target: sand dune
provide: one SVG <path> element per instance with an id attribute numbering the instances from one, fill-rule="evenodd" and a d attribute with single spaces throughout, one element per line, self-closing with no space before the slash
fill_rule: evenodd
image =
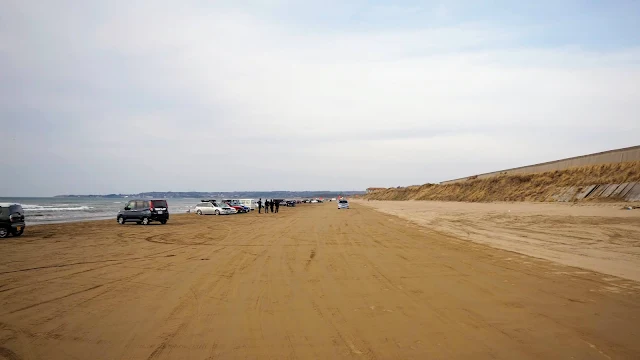
<path id="1" fill-rule="evenodd" d="M 427 184 L 378 190 L 371 194 L 365 195 L 368 200 L 419 200 L 483 202 L 498 201 L 551 201 L 558 195 L 562 194 L 567 187 L 577 187 L 576 192 L 591 185 L 608 184 L 620 184 L 632 182 L 640 182 L 640 161 L 597 165 L 577 167 L 556 171 L 531 174 L 518 174 L 500 175 L 487 178 L 473 179 L 450 184 Z M 621 194 L 615 194 L 605 199 L 597 198 L 596 201 L 622 200 Z"/>

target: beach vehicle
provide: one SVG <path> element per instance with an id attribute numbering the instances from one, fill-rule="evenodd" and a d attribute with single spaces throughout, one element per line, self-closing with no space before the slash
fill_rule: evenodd
<path id="1" fill-rule="evenodd" d="M 342 199 L 338 201 L 338 209 L 349 209 L 349 204 L 347 200 L 346 199 Z"/>
<path id="2" fill-rule="evenodd" d="M 25 228 L 24 215 L 24 211 L 21 205 L 16 203 L 0 203 L 0 238 L 6 238 L 11 234 L 14 236 L 19 236 L 23 234 Z"/>
<path id="3" fill-rule="evenodd" d="M 194 212 L 198 215 L 210 215 L 214 214 L 215 208 L 213 204 L 209 202 L 201 202 L 195 206 Z"/>
<path id="4" fill-rule="evenodd" d="M 251 210 L 255 210 L 258 206 L 257 201 L 254 199 L 238 199 L 238 202 L 243 205 L 250 208 Z"/>
<path id="5" fill-rule="evenodd" d="M 295 207 L 297 202 L 296 200 L 289 200 L 287 201 L 286 202 L 286 206 L 289 207 Z"/>
<path id="6" fill-rule="evenodd" d="M 166 200 L 149 200 L 138 199 L 134 200 L 131 200 L 125 205 L 124 209 L 119 211 L 117 216 L 117 220 L 122 226 L 127 222 L 135 222 L 139 224 L 146 225 L 153 221 L 159 222 L 162 224 L 166 224 L 169 218 L 169 212 L 168 205 Z"/>
<path id="7" fill-rule="evenodd" d="M 250 211 L 250 210 L 243 205 L 238 202 L 238 200 L 223 200 L 222 202 L 226 204 L 235 209 L 239 213 L 246 213 Z"/>
<path id="8" fill-rule="evenodd" d="M 315 200 L 311 200 L 310 203 L 317 203 L 320 201 L 313 199 Z"/>
<path id="9" fill-rule="evenodd" d="M 201 202 L 195 206 L 194 212 L 198 215 L 214 215 L 217 208 L 220 214 L 220 211 L 213 203 L 209 202 Z"/>
<path id="10" fill-rule="evenodd" d="M 196 214 L 201 215 L 226 215 L 238 213 L 235 209 L 224 203 L 220 203 L 213 201 L 208 201 L 204 200 L 199 204 L 197 204 L 195 210 Z"/>
<path id="11" fill-rule="evenodd" d="M 243 212 L 245 213 L 249 213 L 252 209 L 249 207 L 243 204 L 236 204 L 242 207 L 243 208 Z"/>

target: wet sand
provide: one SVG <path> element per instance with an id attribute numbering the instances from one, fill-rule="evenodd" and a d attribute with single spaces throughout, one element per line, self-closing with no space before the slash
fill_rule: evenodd
<path id="1" fill-rule="evenodd" d="M 442 233 L 354 202 L 351 210 L 337 210 L 334 203 L 282 208 L 279 214 L 216 216 L 177 215 L 166 225 L 117 225 L 115 220 L 29 227 L 23 237 L 0 240 L 0 358 L 14 359 L 216 359 L 241 358 L 300 359 L 497 359 L 574 359 L 640 358 L 640 283 L 498 249 Z"/>

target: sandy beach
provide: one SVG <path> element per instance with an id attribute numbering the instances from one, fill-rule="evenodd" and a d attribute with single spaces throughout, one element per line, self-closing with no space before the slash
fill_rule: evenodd
<path id="1" fill-rule="evenodd" d="M 386 213 L 395 215 L 430 229 L 482 244 L 564 264 L 633 280 L 640 281 L 640 209 L 632 210 L 622 210 L 630 203 L 532 203 L 520 202 L 478 203 L 423 201 L 369 201 L 361 203 Z"/>
<path id="2" fill-rule="evenodd" d="M 638 221 L 637 212 L 586 206 L 575 208 L 529 204 L 464 204 L 401 202 L 357 202 L 348 210 L 337 210 L 334 203 L 301 205 L 295 208 L 281 208 L 281 213 L 220 216 L 175 215 L 167 225 L 118 225 L 114 220 L 29 227 L 23 237 L 0 240 L 0 359 L 225 359 L 229 358 L 300 359 L 541 359 L 581 359 L 640 358 L 640 283 L 628 279 L 637 279 Z M 575 267 L 565 265 L 574 255 L 584 261 Z M 401 217 L 373 210 L 372 205 Z M 509 241 L 515 241 L 521 249 L 510 248 Z M 591 258 L 597 265 L 583 262 Z"/>

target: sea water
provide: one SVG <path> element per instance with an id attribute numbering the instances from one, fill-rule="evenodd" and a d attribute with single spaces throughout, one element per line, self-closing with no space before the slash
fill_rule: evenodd
<path id="1" fill-rule="evenodd" d="M 25 212 L 25 220 L 27 225 L 94 220 L 109 219 L 115 219 L 119 210 L 123 209 L 127 202 L 134 198 L 103 198 L 87 197 L 88 198 L 67 197 L 31 198 L 27 197 L 21 198 L 0 198 L 0 203 L 5 202 L 21 204 Z M 175 214 L 186 213 L 188 209 L 193 209 L 200 201 L 199 199 L 187 198 L 170 198 L 165 200 L 167 200 L 170 214 Z"/>

